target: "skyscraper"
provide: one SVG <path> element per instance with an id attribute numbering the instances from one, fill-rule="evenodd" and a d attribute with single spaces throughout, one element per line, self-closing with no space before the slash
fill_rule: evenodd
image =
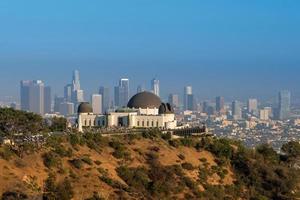
<path id="1" fill-rule="evenodd" d="M 291 99 L 291 95 L 290 91 L 284 90 L 279 92 L 279 100 L 278 115 L 278 119 L 280 120 L 284 120 L 289 118 L 290 116 L 290 109 Z"/>
<path id="2" fill-rule="evenodd" d="M 160 89 L 159 80 L 158 80 L 154 78 L 153 80 L 152 78 L 151 85 L 151 89 L 154 94 L 158 96 L 160 96 Z"/>
<path id="3" fill-rule="evenodd" d="M 176 94 L 170 94 L 169 97 L 169 103 L 175 108 L 179 108 L 180 104 L 179 106 L 179 96 Z"/>
<path id="4" fill-rule="evenodd" d="M 45 87 L 43 81 L 39 80 L 36 80 L 32 81 L 21 81 L 20 89 L 21 101 L 21 109 L 23 110 L 32 112 L 43 115 L 45 111 Z"/>
<path id="5" fill-rule="evenodd" d="M 47 113 L 51 113 L 52 111 L 52 100 L 51 87 L 47 86 L 44 89 L 44 112 Z"/>
<path id="6" fill-rule="evenodd" d="M 225 107 L 223 106 L 225 106 L 225 102 L 224 97 L 220 96 L 216 97 L 216 111 L 220 113 L 220 112 L 224 112 Z"/>
<path id="7" fill-rule="evenodd" d="M 116 86 L 115 89 L 115 106 L 118 107 L 126 107 L 129 100 L 129 79 L 122 78 L 119 82 L 119 86 Z"/>
<path id="8" fill-rule="evenodd" d="M 145 91 L 145 89 L 143 85 L 139 85 L 137 88 L 137 93 L 140 93 Z"/>
<path id="9" fill-rule="evenodd" d="M 74 70 L 72 80 L 72 102 L 73 102 L 75 106 L 79 104 L 79 103 L 84 101 L 84 92 L 85 91 L 81 90 L 80 85 L 80 77 L 79 72 L 78 70 Z"/>
<path id="10" fill-rule="evenodd" d="M 247 108 L 248 113 L 257 114 L 258 110 L 258 103 L 257 99 L 248 99 Z"/>
<path id="11" fill-rule="evenodd" d="M 91 102 L 93 110 L 93 113 L 96 114 L 102 114 L 102 95 L 98 94 L 93 94 L 91 97 Z"/>
<path id="12" fill-rule="evenodd" d="M 194 110 L 194 97 L 192 91 L 192 86 L 186 86 L 184 89 L 184 98 L 183 96 L 184 102 L 184 109 L 187 110 Z"/>
<path id="13" fill-rule="evenodd" d="M 54 101 L 54 112 L 61 113 L 61 109 L 60 105 L 65 102 L 65 98 L 63 97 L 61 97 L 55 96 Z M 74 105 L 72 102 L 73 106 L 74 106 Z"/>
<path id="14" fill-rule="evenodd" d="M 108 111 L 110 108 L 110 104 L 111 100 L 110 95 L 110 89 L 107 87 L 105 87 L 101 86 L 99 90 L 99 93 L 102 97 L 102 112 L 104 112 L 104 113 Z"/>
<path id="15" fill-rule="evenodd" d="M 240 104 L 241 103 L 237 101 L 233 101 L 232 104 L 232 115 L 234 120 L 238 120 L 242 119 L 242 109 Z"/>
<path id="16" fill-rule="evenodd" d="M 78 70 L 74 70 L 73 72 L 73 76 L 72 81 L 73 91 L 80 90 L 80 77 L 79 72 Z"/>
<path id="17" fill-rule="evenodd" d="M 67 102 L 72 102 L 72 88 L 73 88 L 72 84 L 67 84 L 64 88 L 64 97 Z"/>
<path id="18" fill-rule="evenodd" d="M 74 104 L 70 102 L 63 102 L 59 104 L 59 113 L 65 116 L 69 116 L 74 114 Z"/>

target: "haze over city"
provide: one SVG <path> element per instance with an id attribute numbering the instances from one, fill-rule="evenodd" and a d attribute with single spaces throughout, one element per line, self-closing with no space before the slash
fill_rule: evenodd
<path id="1" fill-rule="evenodd" d="M 82 88 L 89 94 L 94 93 L 100 85 L 115 86 L 121 77 L 128 77 L 131 81 L 130 89 L 133 96 L 138 85 L 142 84 L 149 88 L 149 81 L 155 77 L 160 80 L 162 97 L 166 98 L 169 93 L 183 93 L 184 85 L 192 85 L 196 96 L 201 100 L 213 98 L 219 94 L 231 99 L 239 99 L 244 100 L 250 97 L 255 97 L 267 100 L 274 99 L 280 90 L 287 89 L 293 93 L 293 102 L 299 101 L 298 75 L 300 71 L 299 49 L 300 15 L 298 9 L 299 1 L 254 1 L 248 2 L 226 1 L 207 1 L 203 2 L 195 1 L 184 2 L 166 1 L 162 2 L 144 1 L 117 2 L 97 1 L 91 1 L 87 4 L 83 1 L 60 1 L 42 2 L 30 0 L 25 2 L 11 1 L 0 1 L 0 20 L 1 24 L 0 51 L 0 66 L 1 70 L 0 89 L 0 97 L 11 96 L 15 99 L 19 100 L 19 81 L 26 79 L 41 79 L 51 86 L 54 94 L 62 95 L 64 85 L 70 81 L 70 73 L 75 69 L 79 69 L 81 73 Z"/>

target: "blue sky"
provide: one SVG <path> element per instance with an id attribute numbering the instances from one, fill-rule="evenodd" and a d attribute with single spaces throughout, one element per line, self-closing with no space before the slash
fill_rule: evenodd
<path id="1" fill-rule="evenodd" d="M 268 98 L 276 94 L 278 90 L 286 88 L 292 90 L 295 94 L 299 93 L 300 53 L 300 1 L 296 0 L 214 0 L 191 0 L 187 1 L 171 0 L 160 1 L 152 0 L 113 0 L 109 1 L 95 0 L 43 0 L 9 0 L 0 2 L 0 96 L 9 95 L 18 96 L 19 79 L 42 79 L 54 88 L 55 93 L 61 94 L 63 85 L 70 81 L 71 71 L 80 68 L 83 87 L 90 93 L 97 90 L 100 85 L 114 86 L 120 77 L 127 76 L 132 80 L 132 91 L 135 91 L 136 85 L 141 84 L 148 86 L 151 78 L 156 77 L 161 80 L 163 94 L 166 95 L 170 92 L 182 92 L 184 85 L 189 84 L 193 85 L 195 93 L 202 99 L 209 98 L 218 95 L 222 95 L 239 99 L 254 96 Z"/>

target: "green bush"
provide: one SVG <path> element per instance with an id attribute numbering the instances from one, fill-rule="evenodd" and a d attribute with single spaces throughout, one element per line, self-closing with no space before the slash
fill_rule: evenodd
<path id="1" fill-rule="evenodd" d="M 5 145 L 1 148 L 0 149 L 0 157 L 6 160 L 10 160 L 15 154 L 11 149 L 10 146 L 6 145 Z"/>
<path id="2" fill-rule="evenodd" d="M 73 165 L 72 166 L 78 169 L 81 169 L 83 166 L 83 161 L 80 159 L 75 159 L 68 161 L 71 162 L 69 163 Z"/>
<path id="3" fill-rule="evenodd" d="M 92 164 L 93 166 L 93 161 L 91 160 L 89 156 L 83 156 L 81 159 L 83 162 L 91 166 Z"/>
<path id="4" fill-rule="evenodd" d="M 62 162 L 59 156 L 57 156 L 59 155 L 51 151 L 49 152 L 44 154 L 43 157 L 44 164 L 47 168 L 60 167 L 62 164 Z"/>
<path id="5" fill-rule="evenodd" d="M 188 170 L 190 171 L 195 169 L 195 167 L 190 163 L 184 162 L 186 163 L 184 163 L 181 165 L 183 169 Z"/>

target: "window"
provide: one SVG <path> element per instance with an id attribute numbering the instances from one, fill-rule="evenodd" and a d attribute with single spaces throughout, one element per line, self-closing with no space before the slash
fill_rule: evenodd
<path id="1" fill-rule="evenodd" d="M 145 125 L 143 120 L 142 123 L 142 127 L 146 126 Z"/>
<path id="2" fill-rule="evenodd" d="M 158 128 L 159 126 L 159 122 L 157 120 L 156 125 Z"/>
<path id="3" fill-rule="evenodd" d="M 149 127 L 149 121 L 147 121 L 147 127 Z"/>
<path id="4" fill-rule="evenodd" d="M 87 120 L 84 120 L 84 126 L 87 126 Z"/>
<path id="5" fill-rule="evenodd" d="M 152 121 L 152 125 L 150 126 L 154 127 L 154 121 Z"/>
<path id="6" fill-rule="evenodd" d="M 139 127 L 140 126 L 140 122 L 138 120 L 137 122 L 137 126 Z"/>

